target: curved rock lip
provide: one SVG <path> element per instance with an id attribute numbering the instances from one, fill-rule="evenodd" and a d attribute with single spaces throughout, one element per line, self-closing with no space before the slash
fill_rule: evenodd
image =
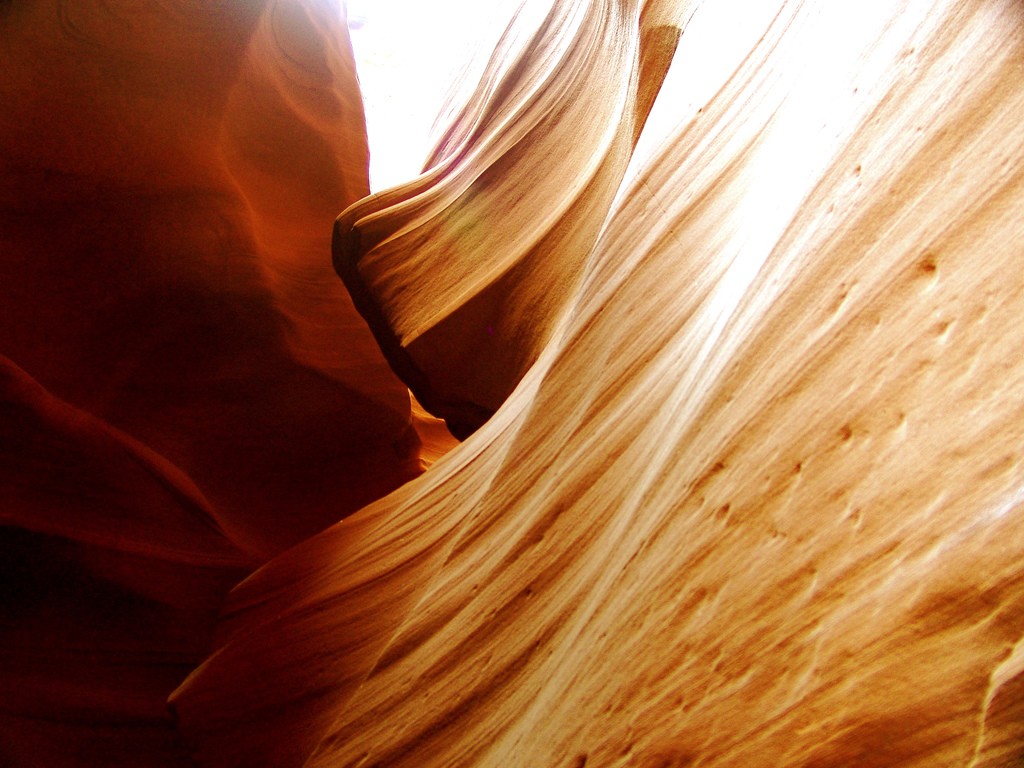
<path id="1" fill-rule="evenodd" d="M 398 337 L 360 275 L 357 264 L 361 255 L 359 230 L 353 224 L 353 214 L 357 213 L 358 204 L 341 215 L 335 223 L 333 243 L 333 259 L 335 268 L 345 285 L 356 308 L 366 321 L 384 356 L 394 372 L 403 380 L 420 403 L 431 413 L 444 420 L 451 434 L 459 440 L 466 439 L 494 414 L 492 410 L 467 400 L 449 400 L 434 388 L 430 380 Z"/>
<path id="2" fill-rule="evenodd" d="M 467 438 L 502 405 L 553 337 L 574 296 L 678 45 L 682 27 L 637 7 L 583 0 L 552 5 L 543 20 L 514 17 L 471 98 L 451 119 L 419 177 L 383 193 L 367 197 L 345 210 L 334 223 L 333 264 L 392 368 L 429 412 L 444 419 L 455 437 Z"/>

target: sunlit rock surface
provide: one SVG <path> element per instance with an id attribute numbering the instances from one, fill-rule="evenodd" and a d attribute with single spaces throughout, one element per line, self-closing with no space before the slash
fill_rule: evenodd
<path id="1" fill-rule="evenodd" d="M 343 21 L 328 3 L 124 3 L 7 3 L 0 5 L 0 135 L 0 527 L 4 556 L 0 581 L 0 763 L 21 766 L 814 766 L 1017 766 L 1024 760 L 1024 270 L 1024 7 L 1014 0 L 749 3 L 528 2 L 421 179 L 365 201 L 365 143 Z M 445 331 L 414 368 L 449 386 L 452 427 L 471 436 L 454 450 L 390 371 L 331 268 L 331 223 L 340 217 L 339 269 L 375 302 L 369 318 L 391 364 L 408 377 L 392 348 Z M 685 30 L 639 140 L 637 135 L 679 29 Z M 489 314 L 499 344 L 489 348 L 471 334 Z M 424 248 L 405 223 L 431 231 Z"/>
<path id="2" fill-rule="evenodd" d="M 407 390 L 391 373 L 330 263 L 331 228 L 339 211 L 367 193 L 366 142 L 358 90 L 343 17 L 334 2 L 19 2 L 0 2 L 0 452 L 0 764 L 20 766 L 159 766 L 188 760 L 166 707 L 165 698 L 209 651 L 212 626 L 224 594 L 256 565 L 399 486 L 421 471 Z"/>
<path id="3" fill-rule="evenodd" d="M 682 21 L 652 5 L 643 14 L 639 3 L 592 0 L 558 3 L 536 0 L 520 8 L 496 48 L 477 89 L 461 109 L 428 160 L 424 174 L 409 183 L 362 200 L 339 217 L 335 235 L 335 264 L 390 362 L 427 410 L 445 419 L 453 433 L 463 438 L 480 426 L 507 397 L 550 340 L 577 283 L 676 46 Z"/>
<path id="4" fill-rule="evenodd" d="M 724 3 L 689 23 L 656 110 L 679 123 L 616 200 L 585 259 L 581 284 L 545 336 L 537 361 L 491 420 L 419 479 L 273 560 L 228 597 L 213 654 L 170 699 L 184 731 L 204 765 L 411 766 L 1012 766 L 1021 762 L 1024 616 L 1024 327 L 1024 182 L 1024 8 L 1010 0 L 935 0 L 869 4 L 779 3 L 738 24 L 742 3 Z M 382 270 L 423 270 L 405 286 L 378 290 L 375 299 L 400 333 L 413 339 L 459 301 L 489 295 L 476 266 L 428 265 L 415 228 L 395 229 L 387 212 L 356 225 L 364 249 L 373 235 Z M 453 262 L 479 246 L 471 228 L 486 219 L 494 249 L 523 237 L 517 196 L 504 193 L 431 209 L 415 222 L 446 238 Z M 634 20 L 630 3 L 561 3 L 552 18 L 599 13 Z M 597 28 L 580 25 L 554 43 L 557 52 L 608 44 Z M 582 179 L 542 175 L 500 182 L 539 196 Z M 709 37 L 735 53 L 726 66 L 702 69 L 689 53 L 709 47 Z M 694 78 L 707 100 L 685 113 L 667 85 Z M 545 85 L 565 84 L 566 110 L 591 98 L 562 70 Z M 557 247 L 535 269 L 565 287 Z M 436 203 L 426 190 L 401 205 L 416 217 Z M 376 209 L 420 188 L 406 187 L 360 204 Z M 578 151 L 564 137 L 555 165 Z M 523 66 L 543 66 L 550 52 L 539 49 Z M 606 63 L 609 72 L 635 65 L 629 56 Z M 472 134 L 476 124 L 455 124 L 451 136 Z M 451 342 L 470 345 L 468 323 Z M 510 298 L 502 312 L 528 312 Z M 514 122 L 493 137 L 515 136 Z"/>

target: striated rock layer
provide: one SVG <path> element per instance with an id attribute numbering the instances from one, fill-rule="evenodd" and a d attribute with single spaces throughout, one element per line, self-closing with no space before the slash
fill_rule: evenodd
<path id="1" fill-rule="evenodd" d="M 736 52 L 719 81 L 688 56 L 721 30 L 698 9 L 674 61 L 710 95 L 696 110 L 683 112 L 666 89 L 655 106 L 682 121 L 618 198 L 583 262 L 551 249 L 502 307 L 523 318 L 539 285 L 570 287 L 572 269 L 585 273 L 565 312 L 551 312 L 536 362 L 490 421 L 420 478 L 275 559 L 231 592 L 213 652 L 170 701 L 204 765 L 333 766 L 1011 766 L 1024 759 L 1021 725 L 1024 625 L 1024 358 L 1022 245 L 1024 216 L 1024 8 L 1010 0 L 930 0 L 856 5 L 778 2 Z M 434 208 L 415 222 L 448 244 L 421 251 L 416 228 L 377 232 L 378 278 L 420 270 L 410 285 L 443 283 L 444 294 L 370 285 L 380 309 L 405 344 L 465 300 L 492 304 L 476 263 L 458 268 L 460 256 L 479 253 L 474 227 L 486 220 L 492 249 L 522 238 L 517 197 L 506 190 L 534 188 L 530 221 L 558 210 L 548 194 L 587 178 L 556 173 L 521 180 L 515 121 L 493 135 L 511 139 L 496 157 L 459 157 L 467 177 L 502 167 L 502 195 Z M 629 2 L 557 3 L 549 18 L 637 18 Z M 545 88 L 564 87 L 565 110 L 588 102 L 598 85 L 558 69 Z M 608 46 L 598 27 L 579 24 L 551 43 L 558 52 Z M 362 205 L 397 202 L 418 216 L 435 198 L 403 188 Z M 527 69 L 551 60 L 543 34 L 521 52 Z M 371 223 L 395 221 L 390 211 L 355 225 L 365 249 Z M 481 404 L 497 390 L 473 379 L 466 391 Z M 636 66 L 626 55 L 606 62 L 608 73 Z M 726 1 L 714 10 L 726 21 L 743 9 Z M 473 121 L 453 126 L 452 136 L 473 134 Z M 427 263 L 443 252 L 457 265 Z"/>
<path id="2" fill-rule="evenodd" d="M 391 364 L 427 409 L 445 420 L 455 436 L 467 437 L 495 412 L 548 343 L 580 276 L 677 44 L 681 22 L 675 9 L 632 1 L 610 3 L 593 0 L 553 3 L 542 0 L 521 7 L 497 46 L 479 84 L 427 161 L 425 173 L 411 182 L 360 201 L 340 216 L 335 228 L 334 263 Z"/>
<path id="3" fill-rule="evenodd" d="M 366 196 L 366 143 L 343 15 L 327 0 L 228 3 L 0 2 L 0 481 L 0 764 L 19 766 L 870 766 L 1015 766 L 1024 761 L 1024 271 L 1024 8 L 1014 0 L 907 0 L 850 5 L 820 2 L 691 3 L 680 0 L 531 0 L 524 4 L 419 178 L 378 196 Z M 453 451 L 388 364 L 466 441 Z"/>

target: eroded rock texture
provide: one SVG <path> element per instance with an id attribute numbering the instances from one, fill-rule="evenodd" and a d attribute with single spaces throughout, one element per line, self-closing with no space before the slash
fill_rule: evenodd
<path id="1" fill-rule="evenodd" d="M 428 410 L 445 419 L 453 433 L 463 438 L 479 427 L 504 401 L 551 338 L 574 290 L 676 47 L 681 24 L 675 9 L 631 2 L 526 2 L 509 25 L 473 94 L 429 158 L 423 175 L 407 184 L 364 199 L 338 217 L 334 248 L 335 264 L 392 365 Z"/>
<path id="2" fill-rule="evenodd" d="M 778 2 L 617 200 L 578 269 L 585 274 L 565 313 L 550 313 L 539 355 L 505 404 L 475 434 L 418 480 L 277 558 L 228 597 L 215 652 L 171 698 L 206 765 L 407 766 L 1014 766 L 1021 760 L 1021 642 L 1024 637 L 1024 10 L 1011 0 L 937 0 L 851 6 Z M 529 205 L 592 177 L 521 173 L 532 146 L 528 130 L 561 137 L 562 154 L 546 163 L 577 162 L 594 123 L 571 110 L 618 93 L 623 78 L 600 77 L 607 90 L 556 66 L 543 87 L 565 87 L 562 122 L 544 129 L 529 121 L 507 155 L 444 153 L 461 145 L 453 137 L 424 179 L 359 205 L 339 225 L 354 224 L 360 253 L 355 265 L 403 345 L 482 301 L 473 318 L 532 313 L 531 291 L 568 284 L 560 245 L 547 251 L 514 292 L 490 296 L 483 242 L 501 254 L 549 215 L 572 213 L 544 204 L 520 225 L 522 195 Z M 618 20 L 612 39 L 634 49 L 640 9 L 628 2 L 558 2 L 548 19 L 579 19 L 545 44 L 547 25 L 524 50 L 525 69 L 610 43 L 591 18 Z M 674 64 L 699 80 L 701 35 L 725 34 L 698 11 L 682 38 Z M 503 170 L 500 195 L 445 198 L 447 168 L 456 179 Z M 601 58 L 606 73 L 637 67 L 634 56 Z M 477 320 L 452 335 L 467 355 Z M 472 136 L 485 122 L 453 125 L 451 137 Z M 519 136 L 514 121 L 492 137 Z"/>
<path id="3" fill-rule="evenodd" d="M 466 440 L 419 476 L 318 534 L 316 528 L 419 471 L 406 396 L 357 324 L 327 261 L 332 217 L 362 192 L 363 138 L 350 116 L 351 66 L 334 17 L 320 4 L 119 7 L 7 3 L 1 11 L 8 66 L 4 208 L 2 384 L 3 535 L 20 588 L 8 589 L 2 745 L 9 762 L 76 765 L 104 753 L 127 765 L 292 766 L 1014 766 L 1024 760 L 1024 412 L 1024 218 L 1024 10 L 1015 0 L 754 4 L 557 0 L 525 7 L 420 179 L 350 206 L 338 221 L 336 260 L 391 363 Z M 207 649 L 210 654 L 168 698 L 176 728 L 158 702 Z M 28 87 L 44 74 L 67 94 Z M 125 93 L 145 112 L 125 122 Z M 636 140 L 644 119 L 667 130 Z M 725 63 L 702 63 L 720 43 Z"/>

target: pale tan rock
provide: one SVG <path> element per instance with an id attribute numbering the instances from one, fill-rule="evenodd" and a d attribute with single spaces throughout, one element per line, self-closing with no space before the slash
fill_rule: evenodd
<path id="1" fill-rule="evenodd" d="M 171 698 L 183 726 L 209 765 L 610 766 L 1011 766 L 1020 761 L 1021 642 L 1024 637 L 1024 406 L 1023 154 L 1024 13 L 1009 0 L 937 0 L 861 6 L 782 3 L 711 99 L 685 121 L 622 194 L 588 259 L 581 289 L 534 366 L 491 420 L 422 477 L 270 563 L 231 593 L 215 652 Z"/>
<path id="2" fill-rule="evenodd" d="M 335 264 L 390 362 L 427 410 L 445 419 L 455 436 L 467 437 L 497 409 L 549 341 L 581 277 L 585 259 L 596 238 L 679 39 L 679 21 L 636 0 L 612 3 L 588 0 L 560 3 L 543 0 L 522 7 L 500 40 L 477 89 L 455 117 L 427 161 L 423 175 L 406 184 L 365 198 L 338 217 L 334 246 Z"/>

